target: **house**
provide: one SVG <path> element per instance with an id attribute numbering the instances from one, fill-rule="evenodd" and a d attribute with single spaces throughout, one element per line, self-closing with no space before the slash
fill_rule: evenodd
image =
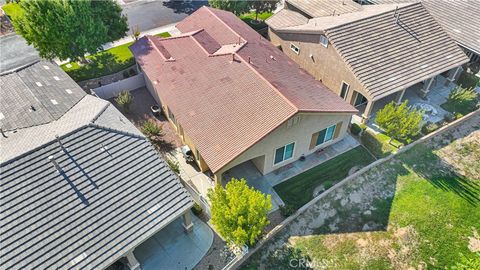
<path id="1" fill-rule="evenodd" d="M 115 107 L 108 102 L 87 94 L 56 65 L 44 60 L 34 59 L 33 63 L 26 59 L 19 59 L 17 69 L 13 65 L 3 68 L 0 78 L 0 146 L 0 212 L 0 269 L 102 269 L 122 258 L 127 261 L 131 269 L 139 269 L 139 264 L 132 250 L 178 218 L 183 217 L 185 229 L 189 231 L 193 230 L 190 209 L 193 205 L 192 199 L 177 177 L 160 157 L 149 142 Z M 2 39 L 2 46 L 10 43 Z"/>
<path id="2" fill-rule="evenodd" d="M 476 0 L 451 1 L 445 0 L 421 0 L 420 2 L 424 5 L 427 10 L 444 29 L 464 50 L 470 58 L 472 62 L 480 63 L 480 27 L 478 27 L 480 24 L 480 3 Z M 395 3 L 414 2 L 414 0 L 369 0 L 364 2 L 371 4 L 390 4 Z"/>
<path id="3" fill-rule="evenodd" d="M 367 123 L 376 102 L 387 99 L 401 102 L 406 91 L 417 91 L 425 98 L 440 73 L 452 81 L 457 77 L 460 66 L 469 60 L 463 52 L 420 3 L 373 5 L 362 6 L 350 0 L 317 0 L 311 1 L 287 0 L 285 8 L 267 20 L 271 42 L 283 50 L 289 57 L 348 102 L 358 108 L 362 113 L 362 121 Z"/>
<path id="4" fill-rule="evenodd" d="M 265 174 L 337 142 L 345 136 L 352 114 L 356 113 L 355 109 L 302 69 L 269 42 L 231 13 L 203 6 L 176 26 L 182 32 L 179 36 L 162 39 L 146 35 L 130 47 L 140 70 L 144 73 L 148 89 L 159 104 L 185 144 L 189 145 L 201 170 L 210 171 L 219 183 L 222 175 L 231 168 L 251 160 L 261 173 Z"/>

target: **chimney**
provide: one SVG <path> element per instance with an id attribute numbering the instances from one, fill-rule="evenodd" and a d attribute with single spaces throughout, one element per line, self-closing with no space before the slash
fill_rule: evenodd
<path id="1" fill-rule="evenodd" d="M 48 159 L 51 163 L 52 161 L 52 163 L 57 171 L 61 172 L 62 170 L 60 166 L 53 155 L 52 155 L 48 157 Z"/>

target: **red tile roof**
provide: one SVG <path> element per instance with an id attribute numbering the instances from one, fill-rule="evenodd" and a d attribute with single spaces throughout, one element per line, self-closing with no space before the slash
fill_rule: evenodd
<path id="1" fill-rule="evenodd" d="M 130 47 L 138 63 L 148 78 L 152 81 L 157 92 L 168 106 L 193 142 L 210 168 L 215 173 L 292 116 L 297 112 L 354 113 L 356 110 L 303 70 L 261 36 L 231 13 L 206 7 L 202 7 L 176 26 L 183 34 L 177 37 L 162 39 L 151 36 L 144 37 Z"/>

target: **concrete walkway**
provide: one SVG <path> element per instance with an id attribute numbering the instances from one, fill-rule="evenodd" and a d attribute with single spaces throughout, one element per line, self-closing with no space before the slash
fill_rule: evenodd
<path id="1" fill-rule="evenodd" d="M 284 206 L 284 203 L 278 194 L 274 191 L 273 186 L 277 185 L 301 173 L 321 164 L 326 161 L 339 155 L 360 145 L 358 141 L 354 139 L 351 135 L 347 134 L 345 138 L 338 142 L 320 151 L 318 151 L 306 157 L 304 161 L 297 160 L 277 170 L 265 175 L 261 175 L 252 162 L 249 161 L 241 164 L 229 170 L 225 175 L 226 179 L 233 177 L 240 179 L 241 178 L 245 178 L 248 184 L 266 194 L 270 194 L 272 199 L 272 211 L 278 210 L 279 206 Z"/>
<path id="2" fill-rule="evenodd" d="M 194 225 L 192 233 L 185 233 L 182 224 L 182 219 L 180 218 L 173 222 L 136 248 L 134 251 L 135 256 L 140 263 L 142 270 L 160 270 L 183 269 L 191 269 L 206 255 L 213 242 L 213 231 L 202 221 L 192 214 L 192 220 Z"/>

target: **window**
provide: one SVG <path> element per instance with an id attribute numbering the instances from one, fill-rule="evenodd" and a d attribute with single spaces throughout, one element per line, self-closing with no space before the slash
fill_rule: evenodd
<path id="1" fill-rule="evenodd" d="M 337 125 L 333 125 L 329 127 L 320 131 L 315 145 L 316 146 L 320 145 L 333 139 L 334 134 L 336 126 Z"/>
<path id="2" fill-rule="evenodd" d="M 324 47 L 328 47 L 328 38 L 324 35 L 320 35 L 320 42 Z"/>
<path id="3" fill-rule="evenodd" d="M 287 160 L 293 157 L 294 147 L 295 143 L 290 143 L 290 144 L 283 146 L 277 149 L 276 150 L 275 152 L 274 165 Z"/>
<path id="4" fill-rule="evenodd" d="M 290 49 L 297 54 L 299 54 L 300 49 L 298 48 L 300 47 L 298 47 L 292 43 L 290 45 Z"/>
<path id="5" fill-rule="evenodd" d="M 349 87 L 348 83 L 342 82 L 340 96 L 344 99 L 346 99 L 348 95 Z"/>
<path id="6" fill-rule="evenodd" d="M 363 105 L 367 103 L 368 101 L 366 97 L 361 94 L 357 92 L 356 98 L 354 104 L 355 107 Z"/>

